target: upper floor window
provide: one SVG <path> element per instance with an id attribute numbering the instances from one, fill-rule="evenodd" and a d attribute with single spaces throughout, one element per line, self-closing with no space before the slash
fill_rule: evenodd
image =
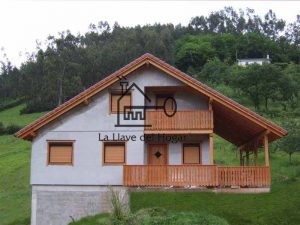
<path id="1" fill-rule="evenodd" d="M 201 164 L 201 148 L 199 143 L 191 143 L 187 144 L 183 144 L 183 164 Z"/>
<path id="2" fill-rule="evenodd" d="M 118 106 L 119 108 L 119 112 L 123 113 L 126 106 L 129 107 L 131 106 L 132 100 L 132 96 L 131 92 L 126 93 L 126 95 L 122 95 L 122 93 L 120 92 L 111 92 L 110 95 L 110 112 L 113 113 L 117 113 L 118 111 Z"/>
<path id="3" fill-rule="evenodd" d="M 173 111 L 174 107 L 174 102 L 171 98 L 170 100 L 170 97 L 174 98 L 173 97 L 172 95 L 157 95 L 156 98 L 156 106 L 158 110 L 164 110 L 163 106 L 164 108 L 165 106 L 165 110 L 168 111 Z"/>
<path id="4" fill-rule="evenodd" d="M 48 164 L 51 165 L 72 165 L 73 163 L 73 142 L 71 141 L 52 141 L 48 142 Z"/>

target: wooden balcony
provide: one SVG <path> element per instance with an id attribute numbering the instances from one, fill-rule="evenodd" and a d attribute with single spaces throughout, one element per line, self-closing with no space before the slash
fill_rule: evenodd
<path id="1" fill-rule="evenodd" d="M 167 116 L 164 111 L 146 111 L 146 117 L 145 124 L 150 126 L 145 128 L 145 133 L 160 133 L 158 132 L 167 133 L 176 133 L 180 132 L 185 133 L 209 133 L 213 128 L 213 112 L 210 110 L 195 110 L 193 111 L 178 111 L 171 117 Z"/>
<path id="2" fill-rule="evenodd" d="M 218 167 L 218 182 L 220 186 L 225 187 L 229 186 L 256 187 L 261 187 L 270 186 L 270 168 L 266 166 L 234 166 L 232 167 L 228 166 L 226 167 Z"/>
<path id="3" fill-rule="evenodd" d="M 213 187 L 217 186 L 226 187 L 234 186 L 249 187 L 266 187 L 270 186 L 270 171 L 269 167 L 263 166 L 233 167 L 219 167 L 215 165 L 124 165 L 123 170 L 123 180 L 124 186 L 150 186 L 155 187 L 159 186 L 163 187 L 170 186 L 180 187 L 189 186 L 202 186 Z"/>

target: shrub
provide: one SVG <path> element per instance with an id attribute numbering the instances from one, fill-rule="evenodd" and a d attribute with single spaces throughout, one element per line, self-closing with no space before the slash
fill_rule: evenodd
<path id="1" fill-rule="evenodd" d="M 20 127 L 20 126 L 13 124 L 11 124 L 6 127 L 4 126 L 2 122 L 0 122 L 0 135 L 13 134 L 15 133 L 23 127 Z"/>
<path id="2" fill-rule="evenodd" d="M 14 107 L 19 105 L 24 101 L 22 98 L 20 99 L 5 101 L 3 100 L 2 104 L 1 102 L 0 105 L 0 111 L 2 111 L 6 109 Z"/>
<path id="3" fill-rule="evenodd" d="M 113 213 L 110 218 L 105 214 L 100 214 L 93 217 L 87 217 L 80 220 L 76 222 L 70 223 L 70 225 L 87 225 L 85 224 L 94 225 L 229 225 L 227 221 L 219 217 L 210 214 L 204 213 L 178 212 L 171 212 L 167 210 L 160 208 L 148 208 L 139 210 L 135 213 L 129 213 L 121 219 L 117 219 L 117 218 Z"/>
<path id="4" fill-rule="evenodd" d="M 181 212 L 177 213 L 172 213 L 164 209 L 156 208 L 152 208 L 148 209 L 143 209 L 138 211 L 135 215 L 135 220 L 137 224 L 144 225 L 199 225 L 197 224 L 206 225 L 228 225 L 227 221 L 219 217 L 210 214 L 200 213 Z"/>
<path id="5" fill-rule="evenodd" d="M 0 135 L 6 134 L 5 133 L 5 128 L 2 122 L 0 122 Z"/>
<path id="6" fill-rule="evenodd" d="M 111 201 L 112 211 L 112 217 L 114 224 L 123 224 L 120 222 L 127 222 L 130 217 L 130 213 L 128 208 L 127 205 L 126 196 L 126 192 L 119 191 L 115 190 L 111 187 L 109 189 Z"/>
<path id="7" fill-rule="evenodd" d="M 7 126 L 5 130 L 5 133 L 8 134 L 13 134 L 20 130 L 22 127 L 14 124 L 11 124 Z"/>

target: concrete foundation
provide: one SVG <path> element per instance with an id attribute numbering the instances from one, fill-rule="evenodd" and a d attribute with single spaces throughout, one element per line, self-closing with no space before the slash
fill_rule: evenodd
<path id="1" fill-rule="evenodd" d="M 32 188 L 32 204 L 31 225 L 66 225 L 74 220 L 76 220 L 86 216 L 111 211 L 110 192 L 107 186 L 38 186 L 34 185 Z M 123 187 L 112 187 L 114 190 L 119 192 L 125 203 L 129 201 L 127 189 Z"/>

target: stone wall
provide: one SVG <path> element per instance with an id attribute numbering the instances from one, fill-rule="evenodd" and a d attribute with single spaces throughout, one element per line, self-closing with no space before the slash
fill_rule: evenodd
<path id="1" fill-rule="evenodd" d="M 66 225 L 73 220 L 77 220 L 88 215 L 93 215 L 104 212 L 108 212 L 111 210 L 110 195 L 108 187 L 102 186 L 32 186 L 32 210 L 31 225 Z M 128 203 L 128 196 L 127 189 L 123 187 L 113 187 L 113 190 L 119 191 L 123 197 L 125 202 Z"/>

